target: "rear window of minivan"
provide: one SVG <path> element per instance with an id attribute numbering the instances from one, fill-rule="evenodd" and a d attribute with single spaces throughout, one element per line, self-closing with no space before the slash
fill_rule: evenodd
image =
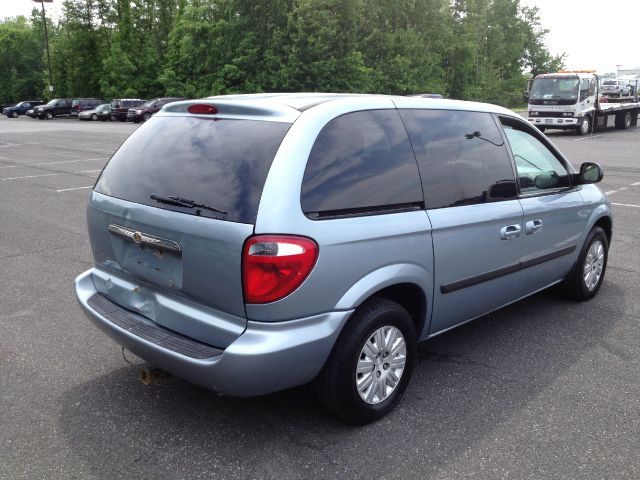
<path id="1" fill-rule="evenodd" d="M 272 160 L 291 124 L 280 122 L 238 119 L 208 119 L 196 117 L 153 117 L 129 137 L 108 163 L 95 186 L 96 192 L 133 202 L 183 213 L 243 223 L 255 223 L 259 201 Z M 206 208 L 188 208 L 159 202 L 150 197 L 154 195 L 180 197 L 227 212 L 223 214 Z"/>

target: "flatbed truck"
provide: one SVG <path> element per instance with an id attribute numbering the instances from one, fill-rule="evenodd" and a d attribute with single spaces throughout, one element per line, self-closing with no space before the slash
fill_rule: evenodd
<path id="1" fill-rule="evenodd" d="M 525 93 L 528 100 L 527 120 L 542 131 L 549 129 L 572 129 L 581 135 L 589 134 L 593 129 L 606 127 L 613 123 L 617 129 L 625 129 L 637 125 L 640 108 L 637 79 L 633 95 L 614 99 L 603 95 L 600 86 L 600 80 L 593 70 L 563 70 L 556 73 L 542 74 L 529 81 Z"/>

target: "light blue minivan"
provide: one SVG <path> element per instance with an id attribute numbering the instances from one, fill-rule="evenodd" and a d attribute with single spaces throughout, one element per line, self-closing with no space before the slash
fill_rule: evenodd
<path id="1" fill-rule="evenodd" d="M 374 95 L 300 94 L 262 94 L 217 97 L 169 104 L 134 133 L 111 158 L 91 193 L 86 219 L 96 266 L 75 279 L 76 295 L 86 315 L 118 343 L 153 364 L 187 380 L 226 395 L 249 396 L 265 394 L 314 381 L 321 401 L 329 410 L 351 423 L 366 423 L 382 417 L 396 405 L 408 383 L 415 363 L 417 343 L 553 285 L 577 300 L 588 300 L 598 292 L 604 277 L 612 231 L 612 213 L 606 197 L 594 184 L 603 178 L 599 165 L 585 162 L 578 173 L 546 137 L 513 112 L 493 105 L 446 100 Z"/>

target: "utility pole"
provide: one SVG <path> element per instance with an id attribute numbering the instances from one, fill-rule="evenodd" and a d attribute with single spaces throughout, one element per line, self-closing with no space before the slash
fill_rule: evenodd
<path id="1" fill-rule="evenodd" d="M 42 11 L 42 19 L 44 28 L 45 38 L 45 42 L 47 58 L 48 67 L 49 81 L 48 89 L 51 95 L 54 89 L 53 85 L 52 75 L 49 46 L 48 39 L 48 32 L 45 11 L 44 2 L 51 3 L 54 1 L 52 0 L 32 0 L 37 3 L 41 3 Z"/>

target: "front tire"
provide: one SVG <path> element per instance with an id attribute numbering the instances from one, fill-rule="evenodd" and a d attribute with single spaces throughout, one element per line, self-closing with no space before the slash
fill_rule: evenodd
<path id="1" fill-rule="evenodd" d="M 591 132 L 591 125 L 592 127 L 591 119 L 589 116 L 585 116 L 581 121 L 577 129 L 577 133 L 580 135 L 585 135 Z"/>
<path id="2" fill-rule="evenodd" d="M 151 113 L 148 112 L 143 115 L 143 121 L 146 122 L 151 117 Z"/>
<path id="3" fill-rule="evenodd" d="M 599 290 L 602 284 L 605 274 L 608 257 L 608 251 L 609 245 L 608 238 L 604 230 L 600 227 L 594 227 L 590 232 L 584 244 L 571 276 L 562 289 L 563 293 L 568 297 L 578 301 L 584 301 L 593 298 Z"/>
<path id="4" fill-rule="evenodd" d="M 372 298 L 359 307 L 351 317 L 341 333 L 326 364 L 316 380 L 316 390 L 321 403 L 331 412 L 349 423 L 364 424 L 374 421 L 386 415 L 396 406 L 409 382 L 417 356 L 416 332 L 411 317 L 403 307 L 392 301 L 381 298 Z"/>
<path id="5" fill-rule="evenodd" d="M 45 114 L 46 118 L 49 120 L 53 118 L 54 116 L 52 112 L 51 111 L 47 111 Z"/>
<path id="6" fill-rule="evenodd" d="M 91 116 L 91 120 L 93 121 L 97 121 L 98 119 L 98 118 L 97 114 L 92 114 Z"/>

